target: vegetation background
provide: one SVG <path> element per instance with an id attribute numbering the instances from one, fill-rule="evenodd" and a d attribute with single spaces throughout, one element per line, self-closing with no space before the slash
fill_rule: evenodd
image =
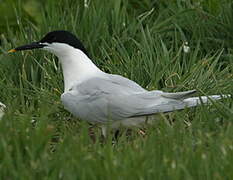
<path id="1" fill-rule="evenodd" d="M 156 0 L 40 0 L 0 0 L 0 7 L 0 93 L 0 100 L 7 105 L 6 115 L 0 122 L 0 179 L 134 179 L 231 179 L 233 175 L 233 129 L 232 122 L 233 118 L 232 97 L 208 106 L 201 106 L 197 108 L 176 112 L 169 116 L 161 115 L 161 119 L 152 126 L 146 128 L 146 136 L 138 135 L 138 129 L 133 130 L 130 136 L 125 136 L 126 130 L 114 145 L 110 136 L 104 143 L 100 142 L 100 130 L 94 126 L 92 132 L 96 135 L 95 143 L 89 135 L 89 125 L 85 122 L 79 121 L 63 109 L 59 99 L 63 89 L 61 68 L 56 58 L 50 54 L 39 51 L 30 51 L 13 54 L 6 53 L 9 49 L 33 41 L 38 40 L 49 31 L 62 29 L 71 31 L 81 39 L 89 51 L 94 62 L 104 71 L 123 75 L 137 82 L 147 89 L 159 89 L 173 92 L 181 90 L 197 89 L 200 95 L 232 93 L 233 87 L 232 79 L 233 75 L 233 0 Z M 184 45 L 189 46 L 189 52 L 184 51 Z"/>

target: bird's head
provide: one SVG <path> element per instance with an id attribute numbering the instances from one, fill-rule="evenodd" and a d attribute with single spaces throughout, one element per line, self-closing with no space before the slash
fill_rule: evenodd
<path id="1" fill-rule="evenodd" d="M 26 50 L 39 49 L 43 49 L 51 52 L 57 55 L 64 53 L 69 52 L 69 50 L 78 49 L 80 50 L 88 56 L 88 54 L 86 50 L 83 45 L 77 37 L 71 33 L 67 31 L 61 30 L 57 30 L 59 31 L 54 31 L 50 32 L 43 37 L 40 41 L 30 43 L 30 44 L 25 45 L 17 47 L 8 51 L 9 53 L 13 52 Z"/>

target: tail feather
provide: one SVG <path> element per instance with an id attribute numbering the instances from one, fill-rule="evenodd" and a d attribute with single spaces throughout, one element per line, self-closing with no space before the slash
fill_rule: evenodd
<path id="1" fill-rule="evenodd" d="M 216 101 L 224 98 L 228 98 L 232 96 L 230 95 L 210 95 L 212 96 L 207 96 L 193 97 L 184 99 L 183 102 L 185 102 L 186 106 L 188 107 L 192 107 L 197 106 L 203 103 L 204 104 L 211 103 L 212 101 Z"/>
<path id="2" fill-rule="evenodd" d="M 157 103 L 155 104 L 153 104 L 149 107 L 143 107 L 137 108 L 134 112 L 138 111 L 139 108 L 140 110 L 140 111 L 136 113 L 135 112 L 133 116 L 129 116 L 132 117 L 145 116 L 152 115 L 158 113 L 166 113 L 178 110 L 182 110 L 182 109 L 194 107 L 203 104 L 210 104 L 214 101 L 221 100 L 219 99 L 228 98 L 232 96 L 230 95 L 212 95 L 208 96 L 192 97 L 189 98 L 179 100 L 170 98 L 171 99 L 165 98 L 159 101 L 157 100 L 156 99 Z M 146 102 L 144 102 L 140 104 L 146 104 Z"/>

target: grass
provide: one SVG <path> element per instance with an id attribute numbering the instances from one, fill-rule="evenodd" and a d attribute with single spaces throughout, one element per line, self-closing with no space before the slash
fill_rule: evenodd
<path id="1" fill-rule="evenodd" d="M 233 20 L 232 11 L 233 5 L 231 1 L 226 1 L 209 0 L 204 2 L 175 0 L 166 2 L 161 0 L 153 3 L 148 0 L 137 1 L 133 0 L 115 1 L 100 0 L 88 1 L 88 7 L 84 7 L 84 1 L 48 1 L 40 6 L 40 23 L 24 16 L 20 5 L 24 1 L 16 1 L 15 6 L 15 16 L 18 24 L 14 27 L 7 25 L 1 35 L 0 74 L 0 98 L 7 106 L 6 114 L 0 122 L 0 179 L 171 179 L 231 179 L 233 166 L 233 151 L 232 98 L 215 103 L 211 106 L 203 106 L 174 113 L 170 116 L 161 115 L 161 119 L 153 125 L 146 128 L 146 136 L 142 136 L 137 133 L 137 129 L 133 129 L 131 137 L 127 137 L 124 130 L 117 143 L 112 144 L 112 137 L 108 138 L 105 143 L 100 142 L 100 130 L 94 126 L 94 132 L 97 136 L 95 144 L 88 134 L 89 125 L 85 122 L 80 121 L 64 110 L 59 98 L 63 90 L 63 85 L 61 68 L 56 58 L 50 54 L 39 51 L 33 51 L 18 53 L 11 55 L 7 54 L 8 49 L 39 39 L 49 31 L 57 29 L 65 29 L 77 34 L 89 51 L 94 62 L 104 71 L 123 75 L 137 82 L 147 89 L 159 89 L 172 92 L 183 90 L 197 89 L 200 95 L 232 93 L 233 88 L 232 75 L 233 65 L 232 58 Z M 185 42 L 189 43 L 190 53 L 184 53 L 183 46 Z"/>

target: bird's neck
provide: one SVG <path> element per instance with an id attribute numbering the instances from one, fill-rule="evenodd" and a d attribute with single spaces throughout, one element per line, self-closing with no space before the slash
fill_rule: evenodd
<path id="1" fill-rule="evenodd" d="M 66 92 L 73 87 L 73 85 L 80 83 L 92 77 L 95 77 L 102 73 L 103 73 L 88 57 L 87 55 L 80 50 L 76 49 L 69 52 L 65 53 L 57 54 L 60 61 L 62 65 L 63 74 L 64 78 L 64 91 Z"/>

